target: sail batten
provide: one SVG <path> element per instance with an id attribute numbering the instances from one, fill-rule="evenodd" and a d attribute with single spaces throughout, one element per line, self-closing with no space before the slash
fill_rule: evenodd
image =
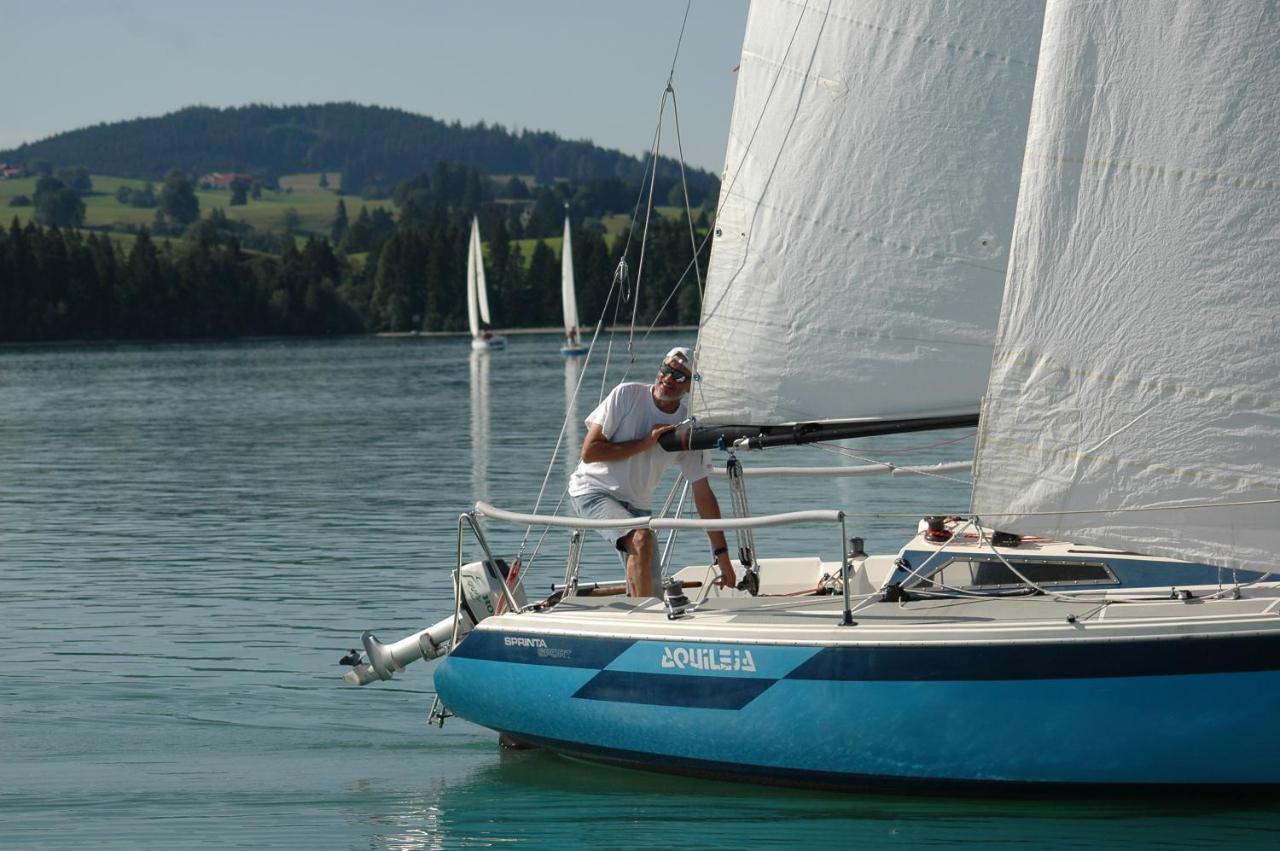
<path id="1" fill-rule="evenodd" d="M 971 4 L 839 0 L 806 4 L 769 0 L 752 4 L 741 62 L 699 338 L 700 383 L 692 398 L 693 413 L 707 420 L 765 423 L 826 419 L 894 419 L 964 411 L 976 413 L 986 380 L 1007 259 L 1041 31 L 1041 6 L 1016 0 Z"/>
<path id="2" fill-rule="evenodd" d="M 1280 266 L 1280 98 L 1280 15 L 1274 6 L 1249 2 L 1177 3 L 1160 16 L 1132 4 L 1053 2 L 1048 7 L 1009 274 L 976 459 L 974 509 L 1009 529 L 1239 568 L 1277 567 L 1280 538 L 1280 293 L 1275 285 Z"/>

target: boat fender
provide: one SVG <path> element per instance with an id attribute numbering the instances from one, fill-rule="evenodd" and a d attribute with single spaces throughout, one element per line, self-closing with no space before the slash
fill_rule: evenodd
<path id="1" fill-rule="evenodd" d="M 520 573 L 520 559 L 518 556 L 513 563 L 503 571 L 505 582 L 513 591 L 519 587 Z M 506 600 L 505 596 L 499 596 L 497 600 L 496 611 L 499 615 L 506 609 Z M 506 564 L 499 558 L 498 563 L 504 565 Z"/>

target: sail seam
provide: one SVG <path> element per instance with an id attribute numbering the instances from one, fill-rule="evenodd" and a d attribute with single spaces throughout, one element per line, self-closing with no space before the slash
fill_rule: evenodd
<path id="1" fill-rule="evenodd" d="M 1271 499 L 1249 500 L 1181 505 L 1120 507 L 1085 509 L 1065 509 L 1054 511 L 980 512 L 982 517 L 1046 517 L 1072 515 L 1111 514 L 1223 509 L 1263 505 L 1280 504 L 1280 497 Z M 845 512 L 846 517 L 860 516 L 854 513 Z"/>
<path id="2" fill-rule="evenodd" d="M 1000 64 L 1018 65 L 1033 70 L 1036 66 L 1036 61 L 1016 58 L 1010 55 L 998 54 L 952 42 L 942 40 L 915 32 L 885 26 L 859 18 L 842 15 L 833 11 L 831 16 L 864 30 L 887 34 L 899 38 L 908 39 L 925 46 L 941 48 L 952 54 L 962 54 L 974 58 L 993 61 Z"/>
<path id="3" fill-rule="evenodd" d="M 1280 481 L 1272 479 L 1239 477 L 1226 472 L 1198 468 L 1183 468 L 1160 464 L 1151 464 L 1131 459 L 1079 451 L 1069 447 L 1041 448 L 1037 451 L 1029 444 L 1015 440 L 998 438 L 989 441 L 988 445 L 991 449 L 1006 453 L 1021 452 L 1025 457 L 1044 459 L 1064 459 L 1077 462 L 1083 460 L 1098 464 L 1104 464 L 1118 470 L 1128 470 L 1132 472 L 1155 473 L 1177 480 L 1196 483 L 1215 482 L 1234 491 L 1280 490 Z M 1174 508 L 1181 507 L 1171 505 L 1165 507 Z M 1063 512 L 1048 512 L 1054 514 Z"/>
<path id="4" fill-rule="evenodd" d="M 1153 163 L 1148 163 L 1109 158 L 1087 158 L 1062 155 L 1038 146 L 1027 145 L 1025 158 L 1080 166 L 1082 171 L 1086 169 L 1103 170 L 1110 169 L 1157 177 L 1170 177 L 1195 183 L 1212 183 L 1237 189 L 1280 191 L 1280 181 L 1250 176 Z"/>
<path id="5" fill-rule="evenodd" d="M 1161 398 L 1190 397 L 1203 402 L 1216 401 L 1222 396 L 1221 404 L 1234 410 L 1243 405 L 1266 412 L 1280 414 L 1280 402 L 1248 391 L 1238 390 L 1225 395 L 1216 389 L 1164 381 L 1154 382 L 1133 376 L 1074 368 L 1055 361 L 1047 355 L 1025 348 L 1006 348 L 997 348 L 993 358 L 993 368 L 997 366 L 1021 367 L 1033 370 L 1049 370 L 1060 374 L 1065 378 L 1101 382 L 1122 387 L 1137 388 L 1153 391 Z M 1226 405 L 1229 400 L 1239 404 Z"/>
<path id="6" fill-rule="evenodd" d="M 754 199 L 742 193 L 730 189 L 729 193 L 748 206 L 771 211 L 786 219 L 806 223 L 846 237 L 897 251 L 902 254 L 959 264 L 1002 276 L 998 284 L 1003 285 L 1004 265 L 995 266 L 968 255 L 947 252 L 936 249 L 898 241 L 869 230 L 844 228 L 827 221 L 804 215 L 779 205 L 766 203 L 763 199 Z"/>

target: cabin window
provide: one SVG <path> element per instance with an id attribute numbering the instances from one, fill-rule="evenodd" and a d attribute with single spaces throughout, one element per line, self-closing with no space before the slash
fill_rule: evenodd
<path id="1" fill-rule="evenodd" d="M 954 588 L 989 589 L 1016 588 L 1024 586 L 1022 581 L 999 559 L 964 557 L 948 560 L 921 582 L 919 587 L 929 587 L 936 584 Z M 1030 560 L 1010 559 L 1010 563 L 1026 578 L 1040 586 L 1054 586 L 1119 584 L 1118 580 L 1106 563 L 1071 560 Z"/>

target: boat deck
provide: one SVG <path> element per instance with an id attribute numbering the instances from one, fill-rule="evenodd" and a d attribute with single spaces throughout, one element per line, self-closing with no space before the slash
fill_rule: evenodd
<path id="1" fill-rule="evenodd" d="M 1241 599 L 1211 598 L 1219 588 L 1192 589 L 1190 598 L 1144 598 L 1135 592 L 1085 593 L 1055 596 L 914 598 L 905 603 L 877 602 L 853 607 L 854 626 L 842 626 L 842 598 L 838 596 L 711 598 L 686 614 L 671 620 L 661 600 L 619 597 L 575 598 L 563 601 L 547 611 L 506 615 L 485 621 L 483 628 L 509 631 L 623 637 L 662 640 L 703 640 L 751 643 L 830 643 L 834 644 L 1026 641 L 1150 638 L 1176 631 L 1189 636 L 1228 635 L 1237 631 L 1280 630 L 1280 589 L 1270 585 L 1251 589 Z"/>

